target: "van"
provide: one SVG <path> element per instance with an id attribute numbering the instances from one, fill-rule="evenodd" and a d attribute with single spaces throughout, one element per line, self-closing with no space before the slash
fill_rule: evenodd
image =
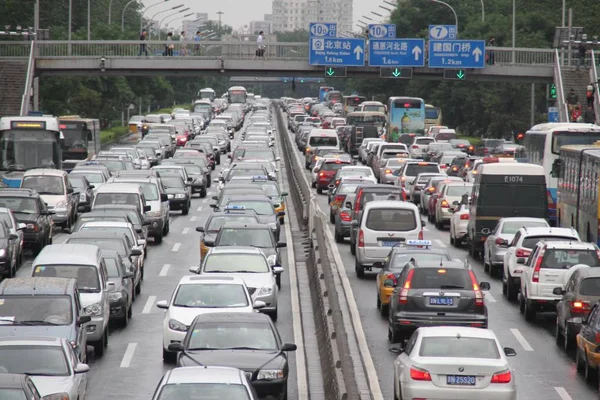
<path id="1" fill-rule="evenodd" d="M 432 135 L 436 142 L 446 142 L 452 139 L 457 139 L 456 131 L 453 129 L 440 129 L 440 130 Z"/>
<path id="2" fill-rule="evenodd" d="M 337 134 L 335 130 L 331 129 L 312 129 L 308 135 L 306 140 L 305 157 L 305 167 L 309 169 L 312 159 L 313 154 L 316 148 L 325 146 L 328 147 L 335 147 L 339 148 L 339 139 Z"/>
<path id="3" fill-rule="evenodd" d="M 60 225 L 65 229 L 70 229 L 72 225 L 77 219 L 77 214 L 79 198 L 79 192 L 76 192 L 67 178 L 67 172 L 62 170 L 54 169 L 33 169 L 25 172 L 20 187 L 36 190 L 42 199 L 47 204 L 49 212 L 52 212 L 52 219 L 55 225 Z"/>
<path id="4" fill-rule="evenodd" d="M 481 254 L 487 237 L 494 229 L 499 219 L 505 217 L 519 217 L 544 218 L 548 220 L 546 179 L 543 166 L 525 163 L 483 163 L 478 166 L 474 184 L 469 202 L 470 208 L 467 232 L 467 240 L 470 254 L 475 258 Z"/>
<path id="5" fill-rule="evenodd" d="M 358 156 L 358 150 L 362 143 L 364 139 L 379 139 L 379 133 L 377 127 L 373 126 L 352 126 L 349 137 L 346 143 L 346 152 L 353 156 Z"/>
<path id="6" fill-rule="evenodd" d="M 423 227 L 424 223 L 420 218 L 420 214 L 416 205 L 408 202 L 389 200 L 367 202 L 364 206 L 364 211 L 360 214 L 358 220 L 353 220 L 351 224 L 358 228 L 355 249 L 355 271 L 358 278 L 362 278 L 366 270 L 372 270 L 372 268 L 381 268 L 391 249 L 398 244 L 404 243 L 408 240 L 418 240 L 423 239 Z"/>
<path id="7" fill-rule="evenodd" d="M 81 305 L 85 315 L 91 316 L 91 320 L 86 326 L 87 342 L 94 347 L 95 356 L 102 356 L 108 343 L 108 331 L 110 312 L 108 291 L 114 289 L 114 283 L 109 282 L 106 266 L 100 248 L 94 245 L 74 244 L 59 244 L 45 246 L 32 263 L 32 277 L 61 278 L 75 279 L 77 283 Z"/>
<path id="8" fill-rule="evenodd" d="M 97 190 L 92 206 L 92 210 L 99 205 L 119 204 L 126 205 L 133 205 L 139 207 L 140 213 L 145 213 L 151 211 L 150 205 L 146 205 L 145 195 L 139 184 L 133 183 L 106 183 Z"/>

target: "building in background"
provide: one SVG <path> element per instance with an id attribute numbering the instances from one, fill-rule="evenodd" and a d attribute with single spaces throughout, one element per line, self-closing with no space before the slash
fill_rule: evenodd
<path id="1" fill-rule="evenodd" d="M 199 20 L 207 21 L 208 19 L 208 13 L 196 13 L 196 19 Z"/>
<path id="2" fill-rule="evenodd" d="M 250 34 L 255 34 L 261 31 L 265 32 L 265 34 L 271 34 L 272 32 L 272 23 L 269 21 L 251 21 L 248 30 Z"/>
<path id="3" fill-rule="evenodd" d="M 339 32 L 352 31 L 353 0 L 273 0 L 272 7 L 272 30 L 281 32 L 299 30 L 307 30 L 310 22 L 337 22 L 337 28 Z"/>

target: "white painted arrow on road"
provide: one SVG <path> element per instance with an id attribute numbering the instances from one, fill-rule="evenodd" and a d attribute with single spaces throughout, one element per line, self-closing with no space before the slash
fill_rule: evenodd
<path id="1" fill-rule="evenodd" d="M 360 60 L 361 55 L 363 52 L 363 48 L 357 45 L 353 51 L 356 56 L 356 60 Z"/>
<path id="2" fill-rule="evenodd" d="M 422 52 L 421 48 L 418 46 L 417 46 L 413 48 L 412 53 L 414 56 L 415 60 L 419 60 L 420 55 Z"/>
<path id="3" fill-rule="evenodd" d="M 475 58 L 475 62 L 479 62 L 479 59 L 482 54 L 482 50 L 478 47 L 477 47 L 473 50 L 472 54 L 473 54 Z"/>

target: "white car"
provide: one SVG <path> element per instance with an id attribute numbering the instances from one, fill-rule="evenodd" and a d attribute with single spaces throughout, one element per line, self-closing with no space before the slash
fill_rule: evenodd
<path id="1" fill-rule="evenodd" d="M 450 243 L 455 246 L 458 247 L 463 244 L 467 236 L 467 228 L 470 214 L 469 205 L 465 204 L 460 204 L 451 209 L 453 210 L 452 214 L 450 218 L 450 225 L 449 229 L 450 237 Z"/>
<path id="2" fill-rule="evenodd" d="M 0 373 L 23 374 L 29 375 L 42 397 L 61 393 L 60 397 L 50 397 L 54 399 L 82 399 L 86 397 L 88 365 L 80 362 L 72 346 L 66 338 L 40 337 L 6 337 L 0 339 Z"/>
<path id="3" fill-rule="evenodd" d="M 231 274 L 209 274 L 201 276 L 197 275 L 185 276 L 180 280 L 170 301 L 162 300 L 156 303 L 157 308 L 166 309 L 163 324 L 163 361 L 174 361 L 176 354 L 167 350 L 170 344 L 183 342 L 188 328 L 196 316 L 204 313 L 227 312 L 252 312 L 265 306 L 265 302 L 253 300 L 243 279 Z"/>
<path id="4" fill-rule="evenodd" d="M 394 363 L 394 399 L 412 399 L 419 398 L 436 399 L 487 400 L 517 400 L 517 389 L 513 371 L 508 363 L 507 357 L 516 355 L 515 350 L 507 347 L 503 348 L 492 330 L 468 327 L 441 327 L 420 328 L 415 331 L 403 350 L 400 344 L 391 345 L 390 351 L 400 353 Z"/>

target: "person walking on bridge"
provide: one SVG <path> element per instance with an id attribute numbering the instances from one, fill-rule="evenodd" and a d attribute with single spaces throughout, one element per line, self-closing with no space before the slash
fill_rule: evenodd
<path id="1" fill-rule="evenodd" d="M 143 52 L 146 55 L 144 56 L 148 56 L 147 46 L 145 43 L 141 43 L 140 46 L 140 48 L 138 56 L 141 56 Z M 147 33 L 146 29 L 143 29 L 140 35 L 139 40 L 142 41 L 146 41 L 147 39 Z"/>
<path id="2" fill-rule="evenodd" d="M 571 113 L 575 107 L 579 102 L 579 101 L 578 97 L 573 88 L 571 88 L 568 94 L 566 99 L 568 107 L 569 113 Z"/>
<path id="3" fill-rule="evenodd" d="M 595 117 L 594 110 L 592 106 L 588 106 L 587 110 L 585 111 L 584 118 L 584 123 L 588 123 L 592 124 L 595 123 Z"/>
<path id="4" fill-rule="evenodd" d="M 265 51 L 264 40 L 264 32 L 260 31 L 256 41 L 257 43 L 257 47 L 254 59 L 257 57 L 260 57 L 266 59 L 264 55 Z"/>

